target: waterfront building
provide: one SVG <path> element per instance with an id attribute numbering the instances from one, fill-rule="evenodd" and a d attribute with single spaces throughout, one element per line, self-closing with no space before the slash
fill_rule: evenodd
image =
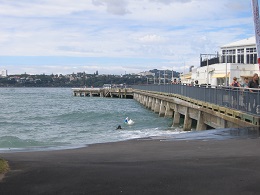
<path id="1" fill-rule="evenodd" d="M 216 54 L 201 54 L 200 67 L 192 69 L 189 73 L 182 75 L 181 79 L 183 83 L 192 83 L 198 79 L 199 84 L 222 85 L 229 85 L 232 81 L 232 77 L 237 77 L 239 82 L 243 82 L 244 77 L 252 77 L 254 73 L 258 73 L 260 76 L 259 66 L 257 62 L 257 54 L 255 37 L 251 37 L 246 39 L 241 40 L 227 44 L 220 47 L 220 52 Z"/>

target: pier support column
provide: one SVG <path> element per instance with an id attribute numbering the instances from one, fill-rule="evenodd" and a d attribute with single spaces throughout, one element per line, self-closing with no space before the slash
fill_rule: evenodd
<path id="1" fill-rule="evenodd" d="M 136 100 L 140 103 L 141 96 L 142 95 L 138 94 Z"/>
<path id="2" fill-rule="evenodd" d="M 152 103 L 151 110 L 154 111 L 155 107 L 156 100 L 154 99 L 156 98 L 152 98 Z"/>
<path id="3" fill-rule="evenodd" d="M 140 103 L 143 104 L 143 102 L 144 96 L 142 94 L 140 97 Z"/>
<path id="4" fill-rule="evenodd" d="M 148 96 L 145 96 L 144 102 L 144 106 L 147 107 L 148 105 Z"/>
<path id="5" fill-rule="evenodd" d="M 191 130 L 192 120 L 189 115 L 189 108 L 187 107 L 186 109 L 184 121 L 183 130 L 186 131 L 190 131 Z"/>
<path id="6" fill-rule="evenodd" d="M 121 89 L 118 89 L 118 96 L 119 98 L 123 98 L 123 95 L 121 93 Z"/>
<path id="7" fill-rule="evenodd" d="M 143 104 L 146 108 L 147 96 L 144 96 L 143 103 Z"/>
<path id="8" fill-rule="evenodd" d="M 217 118 L 216 122 L 220 128 L 228 128 L 228 123 L 225 119 L 219 118 Z M 233 124 L 232 126 L 234 127 Z"/>
<path id="9" fill-rule="evenodd" d="M 150 109 L 152 108 L 152 97 L 148 97 L 148 107 L 147 105 L 148 109 Z"/>
<path id="10" fill-rule="evenodd" d="M 147 109 L 149 106 L 149 101 L 150 97 L 148 95 L 146 98 L 146 105 L 145 105 Z"/>
<path id="11" fill-rule="evenodd" d="M 118 96 L 119 98 L 123 98 L 123 94 L 121 93 L 121 89 L 118 89 Z"/>
<path id="12" fill-rule="evenodd" d="M 139 95 L 139 101 L 142 105 L 143 96 L 144 95 Z"/>
<path id="13" fill-rule="evenodd" d="M 159 115 L 160 117 L 165 116 L 165 102 L 162 100 L 161 100 L 159 112 Z"/>
<path id="14" fill-rule="evenodd" d="M 203 115 L 203 114 L 200 110 L 199 112 L 198 119 L 197 123 L 196 130 L 206 130 L 207 126 L 204 122 Z"/>
<path id="15" fill-rule="evenodd" d="M 133 95 L 133 99 L 136 100 L 136 98 L 137 94 L 135 92 Z"/>
<path id="16" fill-rule="evenodd" d="M 176 126 L 180 124 L 180 112 L 179 114 L 177 105 L 175 105 L 174 114 L 173 122 L 173 126 Z"/>
<path id="17" fill-rule="evenodd" d="M 141 103 L 142 101 L 141 102 L 142 98 L 142 97 L 139 93 L 138 98 L 138 102 Z"/>
<path id="18" fill-rule="evenodd" d="M 124 94 L 125 99 L 127 96 L 127 89 L 125 87 Z"/>
<path id="19" fill-rule="evenodd" d="M 167 117 L 171 118 L 173 115 L 173 110 L 171 110 L 170 105 L 169 101 L 168 103 L 167 101 L 165 113 L 165 117 Z"/>
<path id="20" fill-rule="evenodd" d="M 142 105 L 146 106 L 145 105 L 146 96 L 143 96 L 142 99 Z"/>
<path id="21" fill-rule="evenodd" d="M 156 98 L 155 102 L 154 111 L 155 113 L 159 113 L 160 109 L 160 103 L 159 102 L 160 100 Z"/>

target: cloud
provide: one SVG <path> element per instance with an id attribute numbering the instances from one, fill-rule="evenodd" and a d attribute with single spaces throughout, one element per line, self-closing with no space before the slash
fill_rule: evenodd
<path id="1" fill-rule="evenodd" d="M 179 62 L 184 61 L 189 65 L 199 66 L 199 53 L 215 53 L 221 45 L 241 39 L 250 37 L 254 34 L 251 7 L 250 1 L 240 0 L 221 0 L 217 1 L 199 0 L 96 0 L 89 1 L 83 0 L 72 1 L 68 0 L 48 0 L 40 1 L 18 0 L 0 0 L 0 45 L 1 49 L 0 56 L 8 56 L 13 59 L 19 56 L 27 56 L 32 61 L 30 69 L 34 67 L 36 72 L 41 70 L 39 63 L 34 57 L 46 56 L 50 59 L 54 56 L 61 56 L 60 60 L 64 66 L 60 66 L 56 61 L 44 65 L 58 66 L 57 70 L 68 73 L 70 65 L 83 70 L 86 65 L 91 67 L 96 66 L 105 72 L 122 71 L 128 67 L 133 67 L 132 71 L 174 66 L 179 69 Z M 98 58 L 107 59 L 93 62 L 83 61 L 77 64 L 67 62 L 67 57 Z M 0 60 L 0 68 L 9 64 L 11 70 L 11 62 Z M 142 59 L 154 59 L 151 61 Z M 121 58 L 127 59 L 123 62 Z M 44 57 L 43 61 L 48 60 Z"/>
<path id="2" fill-rule="evenodd" d="M 150 2 L 155 2 L 167 4 L 167 5 L 173 3 L 185 3 L 193 1 L 191 0 L 150 0 Z"/>
<path id="3" fill-rule="evenodd" d="M 157 43 L 164 42 L 165 40 L 164 38 L 158 35 L 154 34 L 148 34 L 150 35 L 146 35 L 139 38 L 139 41 L 143 43 Z"/>
<path id="4" fill-rule="evenodd" d="M 127 8 L 127 4 L 128 4 L 126 0 L 119 0 L 121 1 L 115 0 L 92 0 L 93 4 L 96 6 L 106 6 L 106 8 L 107 12 L 112 14 L 119 15 L 124 15 L 130 13 Z"/>

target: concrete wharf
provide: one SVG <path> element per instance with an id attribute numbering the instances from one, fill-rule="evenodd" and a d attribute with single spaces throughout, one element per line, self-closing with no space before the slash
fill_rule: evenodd
<path id="1" fill-rule="evenodd" d="M 91 96 L 121 98 L 133 98 L 147 108 L 150 109 L 162 117 L 168 117 L 173 119 L 172 126 L 180 126 L 180 118 L 184 118 L 183 130 L 190 131 L 192 127 L 192 124 L 196 123 L 196 130 L 204 130 L 214 128 L 214 129 L 223 128 L 239 128 L 252 127 L 260 130 L 260 115 L 236 109 L 216 102 L 202 101 L 195 98 L 191 98 L 186 95 L 182 95 L 186 86 L 178 86 L 182 88 L 181 95 L 176 89 L 176 93 L 172 93 L 168 90 L 161 92 L 165 90 L 159 90 L 158 87 L 162 88 L 169 87 L 177 87 L 169 85 L 170 86 L 155 86 L 156 90 L 149 89 L 149 86 L 133 86 L 133 88 L 122 88 L 124 89 L 116 88 L 107 89 L 99 88 L 74 88 L 73 91 L 74 96 Z M 223 95 L 228 101 L 230 100 L 228 95 Z M 201 93 L 207 96 L 210 93 Z M 217 99 L 216 94 L 213 99 Z M 209 90 L 205 88 L 200 90 Z M 218 95 L 221 93 L 217 90 Z M 229 94 L 233 97 L 234 94 Z"/>
<path id="2" fill-rule="evenodd" d="M 133 89 L 131 88 L 72 88 L 74 96 L 85 97 L 104 97 L 121 98 L 133 98 Z"/>

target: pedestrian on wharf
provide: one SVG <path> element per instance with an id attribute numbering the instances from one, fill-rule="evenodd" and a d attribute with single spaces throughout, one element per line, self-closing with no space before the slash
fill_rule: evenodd
<path id="1" fill-rule="evenodd" d="M 260 97 L 260 92 L 259 90 L 255 90 L 253 89 L 259 88 L 259 78 L 257 73 L 256 72 L 253 76 L 252 80 L 250 81 L 249 81 L 248 85 L 250 93 L 249 94 L 250 109 L 251 113 L 257 114 L 256 113 L 256 107 L 260 104 L 260 100 L 258 99 L 260 99 L 259 95 Z"/>
<path id="2" fill-rule="evenodd" d="M 237 77 L 235 77 L 234 76 L 233 81 L 231 84 L 232 87 L 234 87 L 232 91 L 231 91 L 233 102 L 233 107 L 234 107 L 238 106 L 239 100 L 239 96 L 238 87 L 241 87 L 240 83 L 237 81 Z"/>
<path id="3" fill-rule="evenodd" d="M 248 109 L 249 95 L 248 97 L 249 90 L 247 89 L 249 84 L 249 80 L 248 77 L 245 77 L 244 80 L 244 82 L 241 86 L 246 89 L 243 89 L 243 107 L 245 111 L 248 111 Z"/>

